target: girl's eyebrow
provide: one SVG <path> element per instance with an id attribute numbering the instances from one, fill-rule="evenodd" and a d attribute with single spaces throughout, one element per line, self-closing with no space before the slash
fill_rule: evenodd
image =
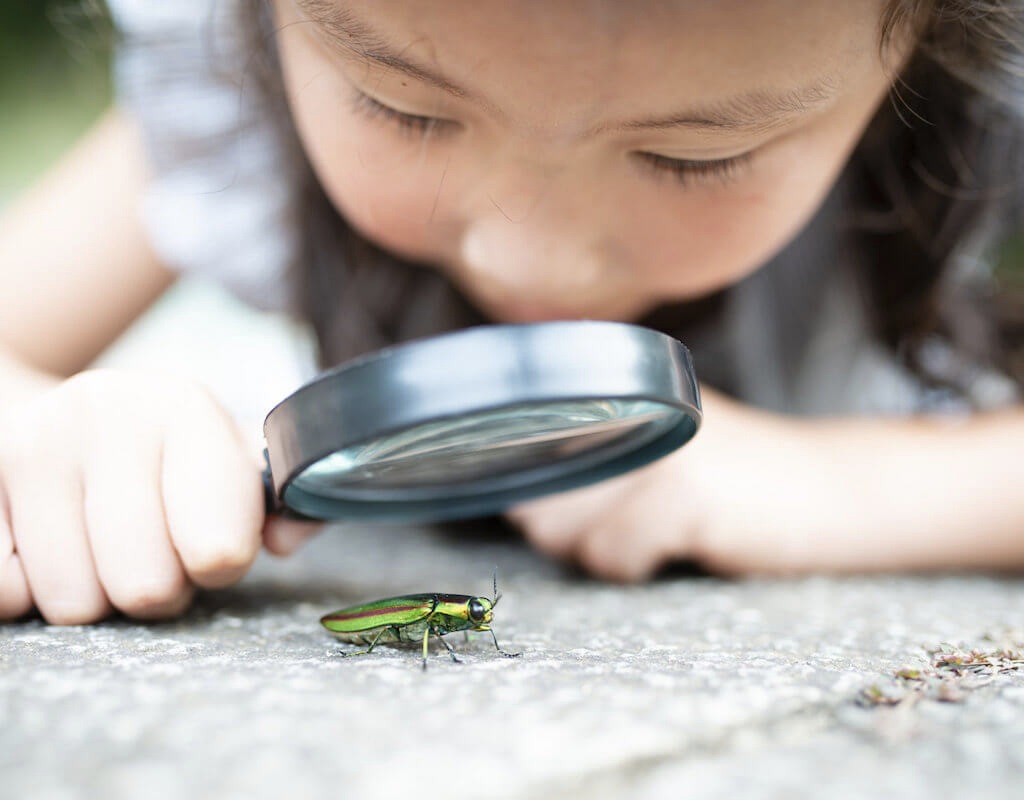
<path id="1" fill-rule="evenodd" d="M 762 132 L 782 126 L 805 113 L 826 104 L 835 97 L 840 86 L 837 76 L 826 75 L 801 87 L 782 90 L 754 90 L 705 106 L 653 118 L 600 125 L 590 130 L 587 135 L 596 135 L 610 131 L 632 131 L 685 129 L 702 131 Z M 334 45 L 366 62 L 399 72 L 456 97 L 493 110 L 496 106 L 478 94 L 456 84 L 438 72 L 414 62 L 390 48 L 386 40 L 334 0 L 294 0 L 311 22 L 317 26 Z"/>
<path id="2" fill-rule="evenodd" d="M 459 98 L 477 102 L 482 105 L 490 105 L 477 95 L 452 82 L 439 73 L 413 62 L 393 51 L 382 37 L 348 11 L 331 0 L 295 0 L 297 6 L 304 11 L 309 20 L 321 30 L 331 43 L 365 61 L 397 71 Z"/>
<path id="3" fill-rule="evenodd" d="M 837 95 L 841 84 L 835 76 L 827 75 L 801 87 L 783 90 L 755 90 L 737 95 L 701 108 L 694 108 L 675 114 L 635 121 L 631 121 L 599 127 L 595 133 L 611 130 L 643 130 L 694 129 L 761 132 L 781 126 L 806 113 L 825 105 Z"/>

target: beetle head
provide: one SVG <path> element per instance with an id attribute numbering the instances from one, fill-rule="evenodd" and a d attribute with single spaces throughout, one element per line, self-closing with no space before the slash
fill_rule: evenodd
<path id="1" fill-rule="evenodd" d="M 491 622 L 493 618 L 493 602 L 489 599 L 485 597 L 473 597 L 468 604 L 468 618 L 474 623 L 479 625 Z"/>

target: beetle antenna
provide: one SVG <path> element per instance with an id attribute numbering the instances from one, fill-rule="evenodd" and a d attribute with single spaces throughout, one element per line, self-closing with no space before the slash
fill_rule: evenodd
<path id="1" fill-rule="evenodd" d="M 493 593 L 492 608 L 497 605 L 498 601 L 500 600 L 501 596 L 497 589 L 497 567 L 495 566 L 492 572 L 493 589 Z"/>

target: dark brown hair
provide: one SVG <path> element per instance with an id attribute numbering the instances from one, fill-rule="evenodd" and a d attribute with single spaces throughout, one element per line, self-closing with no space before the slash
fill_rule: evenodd
<path id="1" fill-rule="evenodd" d="M 1024 342 L 1024 298 L 1013 286 L 1000 286 L 988 269 L 972 269 L 972 260 L 994 261 L 1000 244 L 1024 223 L 1021 201 L 1024 188 L 1024 4 L 1017 2 L 969 2 L 965 0 L 897 0 L 889 4 L 883 22 L 883 48 L 894 30 L 910 28 L 918 40 L 914 54 L 894 83 L 889 103 L 880 109 L 847 168 L 856 185 L 855 209 L 867 272 L 868 310 L 879 338 L 923 377 L 956 386 L 963 376 L 931 373 L 919 358 L 921 344 L 936 335 L 952 343 L 967 359 L 993 365 L 1024 383 L 1024 366 L 1018 357 Z"/>
<path id="2" fill-rule="evenodd" d="M 969 357 L 1013 373 L 1013 349 L 1024 344 L 1024 321 L 1006 312 L 1009 291 L 995 292 L 992 280 L 966 280 L 958 266 L 966 251 L 989 254 L 1011 226 L 1021 222 L 1020 196 L 1024 173 L 1024 4 L 1018 0 L 969 2 L 965 0 L 894 0 L 887 5 L 878 40 L 883 52 L 897 37 L 910 33 L 918 43 L 905 67 L 894 79 L 890 101 L 881 106 L 845 170 L 854 194 L 849 220 L 856 246 L 865 254 L 865 307 L 878 338 L 923 377 L 955 386 L 959 376 L 930 373 L 918 356 L 922 342 L 940 336 Z M 481 322 L 482 318 L 436 270 L 397 259 L 355 233 L 327 200 L 289 127 L 280 132 L 293 154 L 301 185 L 295 219 L 303 231 L 303 248 L 294 271 L 294 308 L 313 325 L 325 366 L 388 343 Z M 687 339 L 688 325 L 717 311 L 723 292 L 704 300 L 661 308 L 643 322 Z M 267 102 L 285 109 L 280 77 L 271 48 L 267 48 L 260 79 Z M 272 21 L 266 1 L 258 17 L 245 22 L 264 45 L 273 39 Z M 287 113 L 275 113 L 276 120 L 289 120 Z M 1014 377 L 1024 385 L 1024 369 Z"/>

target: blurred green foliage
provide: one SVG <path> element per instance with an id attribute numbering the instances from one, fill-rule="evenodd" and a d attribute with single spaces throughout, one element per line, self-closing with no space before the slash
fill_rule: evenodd
<path id="1" fill-rule="evenodd" d="M 110 101 L 110 56 L 113 32 L 103 4 L 98 0 L 0 0 L 0 204 L 24 188 L 64 152 L 85 129 L 99 116 Z"/>
<path id="2" fill-rule="evenodd" d="M 1020 233 L 1009 240 L 1001 250 L 996 270 L 997 274 L 1005 285 L 1012 286 L 1020 291 L 1024 291 L 1024 233 Z"/>
<path id="3" fill-rule="evenodd" d="M 15 0 L 9 0 L 6 4 L 0 6 L 0 41 L 3 45 L 2 52 L 6 55 L 9 48 L 16 48 L 23 42 L 43 42 L 50 38 L 51 29 L 46 16 L 46 3 L 30 2 L 19 2 Z"/>

